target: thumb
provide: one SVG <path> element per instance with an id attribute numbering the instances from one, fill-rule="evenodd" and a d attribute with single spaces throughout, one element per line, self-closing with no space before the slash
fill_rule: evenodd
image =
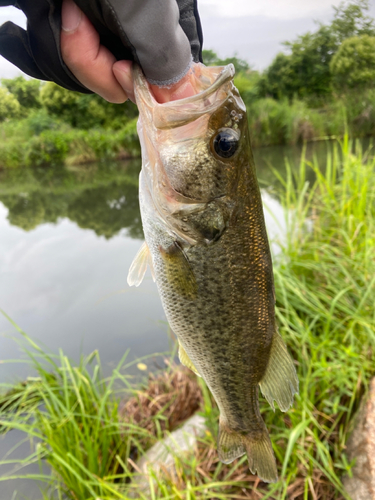
<path id="1" fill-rule="evenodd" d="M 116 61 L 115 57 L 107 48 L 100 44 L 100 37 L 94 27 L 86 16 L 72 0 L 64 0 L 62 4 L 62 10 L 61 51 L 63 59 L 65 63 L 80 82 L 88 88 L 110 102 L 117 103 L 121 103 L 127 100 L 127 96 L 121 86 L 116 79 L 112 70 L 113 65 Z"/>

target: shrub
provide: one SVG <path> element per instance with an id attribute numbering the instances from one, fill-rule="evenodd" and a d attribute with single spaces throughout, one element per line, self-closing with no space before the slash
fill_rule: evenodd
<path id="1" fill-rule="evenodd" d="M 299 142 L 308 141 L 318 137 L 327 135 L 325 128 L 324 117 L 316 110 L 309 109 L 305 102 L 297 100 L 291 103 L 286 99 L 279 101 L 269 98 L 266 98 L 256 101 L 248 107 L 248 115 L 253 144 L 255 146 L 265 146 L 277 144 L 295 144 Z"/>
<path id="2" fill-rule="evenodd" d="M 22 166 L 24 163 L 24 148 L 22 144 L 18 142 L 12 141 L 7 142 L 0 144 L 0 168 L 16 168 Z"/>
<path id="3" fill-rule="evenodd" d="M 25 111 L 29 109 L 40 108 L 39 92 L 40 94 L 41 81 L 34 79 L 26 79 L 22 76 L 11 79 L 1 79 L 2 85 L 17 99 L 21 106 Z"/>
<path id="4" fill-rule="evenodd" d="M 62 163 L 65 160 L 69 150 L 69 143 L 71 138 L 70 134 L 61 134 L 60 132 L 44 131 L 38 136 L 33 137 L 26 145 L 25 152 L 25 164 L 28 166 L 36 166 L 49 164 L 53 165 Z"/>
<path id="5" fill-rule="evenodd" d="M 62 122 L 53 117 L 47 113 L 45 109 L 41 109 L 31 111 L 27 118 L 24 121 L 25 126 L 27 129 L 30 135 L 40 135 L 43 131 L 48 130 L 55 130 L 62 127 Z"/>
<path id="6" fill-rule="evenodd" d="M 0 87 L 0 122 L 8 118 L 15 118 L 19 116 L 21 108 L 19 103 L 17 99 L 13 95 L 3 88 Z"/>
<path id="7" fill-rule="evenodd" d="M 345 90 L 350 88 L 371 86 L 375 80 L 375 36 L 362 35 L 362 36 L 349 38 L 343 42 L 339 49 L 333 57 L 330 64 L 330 68 L 335 86 L 340 90 Z"/>

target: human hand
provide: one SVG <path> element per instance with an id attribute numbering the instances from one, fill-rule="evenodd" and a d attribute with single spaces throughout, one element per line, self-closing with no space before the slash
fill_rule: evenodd
<path id="1" fill-rule="evenodd" d="M 133 84 L 131 76 L 132 61 L 122 61 L 116 62 L 116 58 L 105 46 L 101 45 L 99 34 L 87 17 L 72 0 L 63 0 L 62 7 L 61 51 L 64 62 L 79 81 L 86 87 L 112 103 L 123 103 L 129 98 L 135 102 Z M 117 73 L 119 79 L 115 78 Z"/>
<path id="2" fill-rule="evenodd" d="M 117 103 L 125 102 L 128 98 L 135 103 L 134 88 L 131 71 L 132 62 L 124 60 L 116 61 L 115 57 L 105 46 L 101 45 L 99 35 L 87 17 L 72 0 L 64 0 L 62 6 L 61 52 L 64 62 L 79 81 L 86 87 L 110 102 Z M 159 87 L 155 85 L 150 85 L 157 102 L 166 102 L 191 96 L 196 93 L 194 82 L 194 71 L 189 71 L 187 75 L 175 84 L 167 87 Z"/>
<path id="3" fill-rule="evenodd" d="M 77 8 L 78 20 L 76 27 L 67 21 L 63 38 L 65 44 L 69 35 L 70 41 L 81 39 L 81 28 L 86 38 L 84 45 L 67 44 L 66 57 L 69 65 L 80 79 L 75 76 L 64 62 L 61 49 L 61 0 L 16 0 L 17 7 L 27 16 L 27 31 L 11 22 L 7 22 L 0 26 L 0 54 L 30 76 L 42 80 L 53 81 L 67 89 L 85 93 L 97 92 L 105 98 L 113 102 L 123 102 L 127 96 L 134 98 L 130 70 L 130 61 L 137 61 L 142 68 L 149 83 L 155 84 L 155 95 L 158 100 L 163 101 L 191 95 L 192 88 L 189 82 L 191 75 L 186 75 L 191 65 L 191 56 L 195 62 L 201 61 L 202 32 L 195 0 L 166 0 L 162 2 L 131 0 L 75 0 L 85 16 Z M 0 0 L 0 7 L 15 4 L 15 0 Z M 71 10 L 74 6 L 71 1 L 66 11 L 75 20 Z"/>

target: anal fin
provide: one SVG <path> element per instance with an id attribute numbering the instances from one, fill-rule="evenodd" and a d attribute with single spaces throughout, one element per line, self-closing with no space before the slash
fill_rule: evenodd
<path id="1" fill-rule="evenodd" d="M 272 341 L 270 356 L 266 372 L 259 385 L 262 393 L 269 403 L 274 411 L 274 401 L 275 399 L 280 409 L 283 413 L 288 410 L 293 404 L 294 394 L 298 393 L 298 379 L 293 361 L 288 352 L 285 344 L 278 332 L 275 332 Z"/>
<path id="2" fill-rule="evenodd" d="M 192 371 L 198 376 L 200 377 L 202 375 L 200 375 L 192 362 L 184 349 L 179 342 L 179 358 L 181 363 Z"/>

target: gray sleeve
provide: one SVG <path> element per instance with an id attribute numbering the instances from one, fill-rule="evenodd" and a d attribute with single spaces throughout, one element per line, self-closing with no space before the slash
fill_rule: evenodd
<path id="1" fill-rule="evenodd" d="M 195 14 L 196 2 L 191 0 L 111 0 L 106 2 L 113 8 L 112 14 L 117 18 L 119 30 L 122 36 L 132 48 L 134 57 L 140 64 L 149 82 L 161 86 L 169 85 L 180 80 L 188 72 L 193 57 L 196 61 L 200 59 L 201 42 L 199 38 L 199 28 Z"/>

